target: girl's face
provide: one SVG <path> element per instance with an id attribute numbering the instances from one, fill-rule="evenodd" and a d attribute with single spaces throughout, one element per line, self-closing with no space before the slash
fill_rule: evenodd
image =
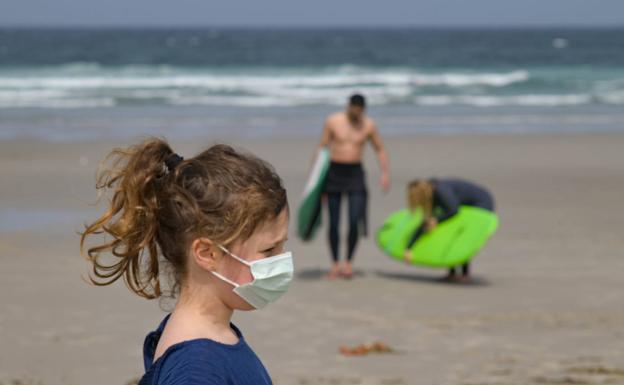
<path id="1" fill-rule="evenodd" d="M 288 209 L 284 209 L 275 219 L 267 222 L 260 226 L 251 236 L 251 237 L 243 242 L 236 242 L 228 249 L 231 253 L 249 262 L 255 261 L 277 255 L 286 251 L 285 246 L 288 235 L 289 214 Z M 223 252 L 217 271 L 224 276 L 233 281 L 241 285 L 246 284 L 254 280 L 249 267 Z M 232 291 L 233 287 L 229 284 L 220 280 L 215 278 L 220 296 L 226 305 L 233 309 L 246 310 L 251 310 L 254 308 Z"/>

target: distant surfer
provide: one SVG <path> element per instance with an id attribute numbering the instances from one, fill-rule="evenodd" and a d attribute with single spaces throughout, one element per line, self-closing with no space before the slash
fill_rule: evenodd
<path id="1" fill-rule="evenodd" d="M 375 122 L 365 115 L 366 103 L 365 97 L 359 94 L 355 94 L 350 97 L 345 111 L 337 112 L 329 116 L 326 120 L 317 153 L 325 146 L 329 147 L 331 161 L 323 190 L 327 197 L 330 221 L 329 232 L 329 242 L 333 263 L 327 278 L 334 279 L 340 276 L 350 279 L 353 275 L 352 261 L 359 237 L 367 234 L 367 207 L 368 195 L 362 159 L 365 145 L 370 141 L 377 155 L 381 170 L 380 186 L 386 192 L 390 187 L 389 161 Z M 346 257 L 343 264 L 340 264 L 339 251 L 340 241 L 339 230 L 341 201 L 344 194 L 348 196 L 348 210 L 349 228 Z"/>
<path id="2" fill-rule="evenodd" d="M 408 249 L 404 255 L 406 262 L 411 262 L 412 257 L 410 249 L 414 242 L 425 233 L 431 231 L 440 223 L 451 218 L 458 213 L 459 207 L 463 205 L 477 207 L 494 212 L 494 199 L 488 190 L 476 184 L 465 180 L 464 179 L 443 179 L 415 180 L 409 183 L 407 190 L 408 207 L 413 210 L 419 208 L 423 210 L 424 219 L 422 224 L 411 238 Z M 453 267 L 449 269 L 446 279 L 452 281 L 468 281 L 470 272 L 469 261 L 461 266 Z"/>

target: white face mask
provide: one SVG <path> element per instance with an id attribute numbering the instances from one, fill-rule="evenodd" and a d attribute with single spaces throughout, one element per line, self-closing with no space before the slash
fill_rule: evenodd
<path id="1" fill-rule="evenodd" d="M 217 272 L 212 271 L 213 274 L 222 280 L 234 286 L 233 291 L 256 309 L 260 309 L 280 298 L 288 289 L 292 280 L 294 271 L 293 261 L 291 252 L 286 252 L 278 255 L 249 262 L 233 254 L 224 247 L 219 245 L 223 251 L 240 262 L 250 267 L 251 272 L 254 279 L 249 283 L 241 285 L 228 279 Z"/>

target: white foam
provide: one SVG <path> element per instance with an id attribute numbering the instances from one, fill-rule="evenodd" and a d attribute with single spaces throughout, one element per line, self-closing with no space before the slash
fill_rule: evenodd
<path id="1" fill-rule="evenodd" d="M 183 74 L 164 75 L 156 72 L 150 76 L 131 76 L 121 73 L 104 76 L 6 76 L 0 77 L 0 88 L 30 89 L 37 88 L 78 89 L 135 88 L 204 88 L 216 91 L 253 90 L 281 87 L 298 88 L 326 88 L 365 85 L 388 86 L 439 86 L 460 87 L 479 85 L 501 87 L 530 79 L 527 71 L 516 71 L 508 73 L 463 74 L 459 73 L 431 74 L 397 70 L 397 71 L 376 71 L 354 73 L 348 72 L 329 74 L 325 73 L 309 74 L 283 74 L 276 73 L 265 75 Z"/>
<path id="2" fill-rule="evenodd" d="M 418 85 L 425 85 L 429 86 L 434 85 L 443 85 L 451 87 L 462 87 L 478 85 L 497 87 L 504 87 L 515 83 L 528 81 L 530 77 L 528 71 L 514 71 L 514 72 L 502 74 L 493 73 L 481 74 L 470 74 L 452 73 L 436 75 L 418 75 L 414 76 L 414 82 Z"/>
<path id="3" fill-rule="evenodd" d="M 368 96 L 373 105 L 408 104 L 431 106 L 463 105 L 479 107 L 511 106 L 559 106 L 595 103 L 624 104 L 622 80 L 618 78 L 607 81 L 604 76 L 575 91 L 567 88 L 560 93 L 544 94 L 532 92 L 530 83 L 525 86 L 526 94 L 515 94 L 522 88 L 504 88 L 535 79 L 538 85 L 551 76 L 535 69 L 535 74 L 522 70 L 494 72 L 457 71 L 429 72 L 403 68 L 372 69 L 349 65 L 320 69 L 263 69 L 247 70 L 183 69 L 165 66 L 129 66 L 115 69 L 102 67 L 92 63 L 74 63 L 69 65 L 41 70 L 1 70 L 0 75 L 0 107 L 10 108 L 16 106 L 66 108 L 86 106 L 110 106 L 133 102 L 178 105 L 225 105 L 266 107 L 277 106 L 342 105 L 350 93 L 360 92 Z"/>
<path id="4" fill-rule="evenodd" d="M 115 99 L 110 98 L 100 98 L 96 99 L 68 99 L 46 100 L 0 100 L 0 108 L 49 108 L 56 109 L 85 108 L 112 107 L 116 105 Z"/>
<path id="5" fill-rule="evenodd" d="M 587 94 L 571 94 L 569 95 L 526 95 L 504 96 L 463 95 L 451 96 L 447 95 L 441 96 L 424 96 L 415 98 L 415 103 L 421 105 L 435 106 L 464 105 L 480 107 L 513 106 L 555 106 L 578 105 L 590 103 L 592 100 L 592 96 Z"/>
<path id="6" fill-rule="evenodd" d="M 601 102 L 609 104 L 615 104 L 619 105 L 624 104 L 624 90 L 618 90 L 610 92 L 604 94 L 597 97 Z"/>

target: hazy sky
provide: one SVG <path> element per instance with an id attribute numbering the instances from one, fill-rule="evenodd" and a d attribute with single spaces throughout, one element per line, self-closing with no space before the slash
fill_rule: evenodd
<path id="1" fill-rule="evenodd" d="M 624 0 L 372 0 L 218 0 L 0 0 L 0 26 L 28 25 L 81 26 L 119 25 L 130 26 L 407 26 L 516 26 L 532 25 L 547 26 L 576 25 L 595 25 L 624 26 Z"/>

